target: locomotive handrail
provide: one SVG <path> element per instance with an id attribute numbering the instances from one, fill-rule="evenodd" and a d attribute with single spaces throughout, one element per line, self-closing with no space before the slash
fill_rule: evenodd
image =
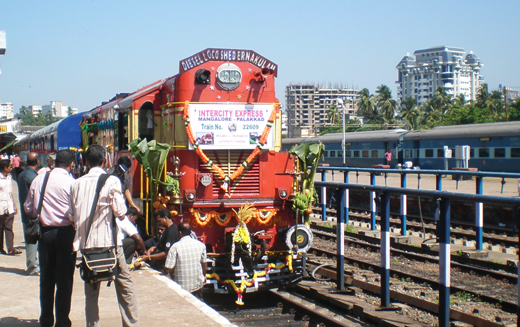
<path id="1" fill-rule="evenodd" d="M 400 169 L 372 168 L 350 167 L 327 167 L 319 166 L 316 170 L 320 172 L 325 171 L 354 172 L 384 173 L 401 174 L 414 174 L 418 175 L 422 174 L 435 175 L 460 175 L 478 177 L 485 177 L 508 178 L 515 178 L 520 179 L 520 173 L 489 172 L 481 171 L 473 171 L 451 170 L 442 170 L 420 169 Z"/>
<path id="2" fill-rule="evenodd" d="M 347 177 L 344 183 L 315 181 L 315 186 L 324 189 L 334 189 L 337 193 L 338 202 L 336 203 L 337 221 L 336 227 L 337 243 L 336 265 L 338 279 L 337 284 L 338 291 L 344 289 L 344 255 L 345 247 L 344 236 L 345 224 L 348 220 L 349 208 L 349 189 L 370 191 L 373 195 L 374 211 L 378 211 L 375 205 L 379 206 L 380 217 L 381 261 L 381 298 L 381 307 L 390 307 L 390 251 L 390 195 L 395 194 L 434 198 L 439 204 L 439 218 L 437 226 L 438 230 L 439 254 L 439 326 L 450 326 L 450 293 L 451 283 L 450 278 L 451 272 L 450 217 L 450 206 L 452 200 L 460 200 L 474 202 L 478 205 L 485 203 L 495 203 L 514 206 L 520 206 L 520 197 L 502 197 L 477 194 L 469 194 L 432 190 L 427 190 L 400 188 L 385 186 L 354 184 L 349 184 Z M 380 195 L 379 201 L 375 201 L 376 192 Z M 520 304 L 520 291 L 517 298 Z M 375 229 L 375 220 L 371 229 Z M 322 215 L 326 217 L 325 210 Z M 520 265 L 519 272 L 520 277 Z"/>

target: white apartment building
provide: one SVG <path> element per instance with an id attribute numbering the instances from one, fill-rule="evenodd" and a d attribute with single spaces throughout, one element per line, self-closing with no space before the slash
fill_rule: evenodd
<path id="1" fill-rule="evenodd" d="M 464 49 L 455 47 L 438 46 L 432 48 L 414 51 L 415 58 L 407 54 L 399 63 L 396 67 L 398 71 L 397 90 L 397 100 L 401 102 L 409 97 L 415 98 L 419 106 L 424 104 L 430 98 L 432 98 L 435 91 L 438 86 L 443 86 L 448 94 L 455 98 L 460 94 L 464 94 L 466 101 L 475 100 L 477 91 L 484 79 L 480 72 L 481 68 L 484 66 L 476 55 L 471 52 L 467 55 Z"/>
<path id="2" fill-rule="evenodd" d="M 336 99 L 341 98 L 345 106 L 346 120 L 354 118 L 357 111 L 358 90 L 349 88 L 340 87 L 334 88 L 330 87 L 326 88 L 318 85 L 308 84 L 295 84 L 286 86 L 286 106 L 288 133 L 288 137 L 307 137 L 319 135 L 321 128 L 332 125 L 327 115 L 327 111 L 332 104 L 336 105 Z"/>
<path id="3" fill-rule="evenodd" d="M 62 103 L 61 101 L 50 101 L 50 104 L 41 106 L 41 112 L 43 112 L 43 114 L 47 114 L 51 112 L 53 117 L 68 117 L 69 115 L 69 107 L 70 109 L 70 114 L 72 115 L 78 113 L 78 109 L 77 108 L 73 108 L 63 104 Z"/>
<path id="4" fill-rule="evenodd" d="M 13 108 L 13 104 L 9 102 L 1 103 L 0 101 L 0 119 L 11 119 L 14 117 Z"/>
<path id="5" fill-rule="evenodd" d="M 27 107 L 31 112 L 33 116 L 39 116 L 42 112 L 42 106 L 40 105 L 31 105 Z"/>

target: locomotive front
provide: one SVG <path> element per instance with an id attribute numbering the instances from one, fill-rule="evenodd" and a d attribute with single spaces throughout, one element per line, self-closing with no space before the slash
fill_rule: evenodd
<path id="1" fill-rule="evenodd" d="M 180 61 L 179 74 L 165 81 L 160 92 L 161 106 L 155 110 L 154 138 L 171 145 L 166 168 L 179 183 L 177 211 L 185 222 L 189 222 L 200 241 L 206 244 L 209 262 L 205 292 L 237 292 L 240 305 L 243 293 L 257 291 L 264 288 L 278 287 L 298 281 L 302 273 L 302 254 L 310 245 L 312 234 L 308 228 L 298 223 L 290 200 L 297 189 L 297 177 L 294 158 L 287 153 L 281 153 L 281 108 L 274 92 L 278 66 L 251 50 L 207 49 Z"/>

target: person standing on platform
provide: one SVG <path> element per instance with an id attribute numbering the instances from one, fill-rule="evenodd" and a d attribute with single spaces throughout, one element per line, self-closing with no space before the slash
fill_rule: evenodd
<path id="1" fill-rule="evenodd" d="M 128 157 L 122 155 L 117 161 L 116 165 L 108 170 L 107 173 L 112 175 L 116 175 L 120 180 L 122 185 L 122 189 L 126 202 L 127 208 L 132 207 L 136 209 L 138 214 L 141 214 L 141 210 L 134 202 L 129 188 L 130 182 L 130 178 L 129 174 L 132 162 Z M 119 170 L 116 174 L 116 168 L 121 166 L 125 166 Z M 122 174 L 118 172 L 123 172 Z"/>
<path id="2" fill-rule="evenodd" d="M 13 227 L 14 217 L 17 212 L 17 210 L 12 193 L 12 181 L 11 174 L 12 166 L 11 162 L 8 158 L 0 160 L 0 251 L 2 254 L 13 255 L 23 253 L 19 250 L 15 249 L 14 244 L 14 236 Z M 7 247 L 7 251 L 3 248 L 4 242 L 4 234 L 5 236 L 5 242 Z"/>
<path id="3" fill-rule="evenodd" d="M 46 174 L 44 173 L 49 172 L 54 168 L 55 162 L 55 157 L 53 154 L 49 154 L 47 157 L 47 166 L 42 168 L 38 170 L 38 174 Z"/>
<path id="4" fill-rule="evenodd" d="M 17 177 L 20 172 L 20 161 L 21 161 L 18 155 L 14 154 L 11 157 L 12 169 L 13 167 L 11 174 L 12 172 L 12 178 L 17 181 Z"/>
<path id="5" fill-rule="evenodd" d="M 73 249 L 73 242 L 75 234 L 75 230 L 69 217 L 69 197 L 73 178 L 69 176 L 74 160 L 74 153 L 68 150 L 62 150 L 57 153 L 56 166 L 49 174 L 41 174 L 36 177 L 31 184 L 27 198 L 24 204 L 24 211 L 31 215 L 37 215 L 39 205 L 42 198 L 41 211 L 39 217 L 41 232 L 39 243 L 40 279 L 40 305 L 41 309 L 40 322 L 40 327 L 65 326 L 71 326 L 71 321 L 69 317 L 76 259 L 76 253 Z M 44 181 L 47 177 L 48 179 L 41 198 Z M 54 320 L 54 310 L 56 314 L 56 320 Z"/>
<path id="6" fill-rule="evenodd" d="M 167 209 L 160 209 L 154 213 L 154 217 L 158 225 L 165 228 L 165 230 L 159 241 L 157 247 L 151 247 L 140 257 L 142 261 L 147 261 L 155 270 L 163 271 L 166 258 L 171 246 L 179 240 L 179 233 L 177 227 L 173 222 L 170 213 Z"/>
<path id="7" fill-rule="evenodd" d="M 206 246 L 201 242 L 191 237 L 191 229 L 189 223 L 182 223 L 178 225 L 179 234 L 181 238 L 178 242 L 172 245 L 170 249 L 164 267 L 168 269 L 173 280 L 179 284 L 183 289 L 191 293 L 202 301 L 203 290 L 203 286 L 206 279 L 205 274 L 207 269 L 206 256 Z"/>
<path id="8" fill-rule="evenodd" d="M 20 206 L 22 208 L 27 198 L 32 181 L 38 176 L 37 171 L 39 164 L 39 157 L 37 153 L 32 152 L 27 155 L 27 167 L 18 176 L 17 180 Z M 31 215 L 27 214 L 25 210 L 21 210 L 21 216 L 25 242 L 27 275 L 39 275 L 40 271 L 37 259 L 37 247 L 38 239 L 25 236 L 26 227 L 28 220 Z"/>
<path id="9" fill-rule="evenodd" d="M 384 155 L 386 161 L 386 165 L 390 165 L 391 164 L 392 156 L 392 152 L 391 154 L 390 150 L 387 150 Z"/>
<path id="10" fill-rule="evenodd" d="M 139 326 L 139 320 L 136 295 L 128 266 L 125 260 L 122 247 L 122 240 L 113 240 L 113 228 L 116 228 L 112 222 L 114 215 L 118 219 L 123 218 L 127 210 L 124 199 L 119 178 L 113 175 L 108 178 L 99 194 L 99 198 L 88 239 L 87 235 L 87 229 L 90 212 L 95 197 L 98 180 L 101 175 L 106 173 L 103 168 L 105 161 L 105 148 L 97 144 L 92 144 L 85 153 L 86 165 L 91 168 L 87 174 L 76 180 L 71 187 L 71 194 L 69 199 L 71 216 L 77 229 L 76 237 L 74 243 L 74 250 L 86 250 L 96 248 L 104 248 L 111 247 L 117 244 L 117 261 L 121 271 L 114 282 L 123 326 Z M 84 283 L 86 319 L 86 326 L 100 326 L 98 301 L 100 289 L 98 284 L 90 284 Z"/>

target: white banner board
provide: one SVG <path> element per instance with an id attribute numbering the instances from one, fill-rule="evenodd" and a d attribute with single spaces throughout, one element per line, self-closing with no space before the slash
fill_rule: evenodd
<path id="1" fill-rule="evenodd" d="M 265 129 L 271 114 L 274 109 L 274 105 L 268 104 L 189 104 L 189 111 L 190 123 L 194 137 L 202 150 L 243 149 L 254 149 L 257 145 L 260 138 Z M 271 129 L 263 149 L 273 149 L 273 137 L 274 133 Z M 190 149 L 194 148 L 190 145 Z"/>

